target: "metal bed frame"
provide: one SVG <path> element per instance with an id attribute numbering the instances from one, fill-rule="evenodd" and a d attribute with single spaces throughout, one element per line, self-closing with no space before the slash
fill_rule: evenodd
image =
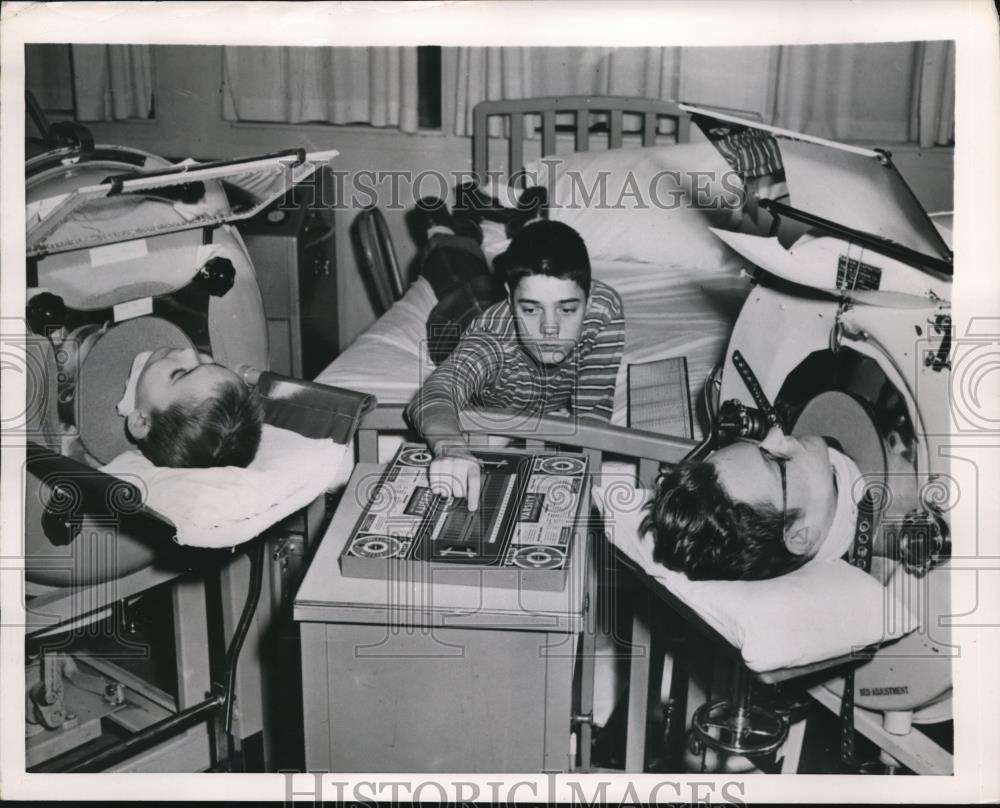
<path id="1" fill-rule="evenodd" d="M 541 156 L 556 154 L 557 116 L 561 114 L 574 114 L 574 145 L 577 153 L 590 150 L 590 138 L 597 128 L 593 119 L 595 115 L 607 115 L 607 141 L 609 150 L 623 148 L 624 135 L 623 122 L 624 114 L 638 114 L 642 118 L 641 146 L 656 146 L 659 121 L 664 118 L 675 122 L 675 143 L 689 142 L 690 136 L 690 119 L 674 101 L 610 96 L 566 96 L 481 102 L 473 110 L 473 172 L 482 185 L 486 183 L 489 171 L 489 118 L 505 115 L 509 122 L 508 149 L 508 174 L 512 184 L 524 162 L 524 115 L 541 115 Z"/>

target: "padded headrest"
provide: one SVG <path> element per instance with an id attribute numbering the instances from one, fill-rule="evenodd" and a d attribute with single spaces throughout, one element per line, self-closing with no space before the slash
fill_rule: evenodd
<path id="1" fill-rule="evenodd" d="M 844 452 L 854 460 L 863 476 L 865 482 L 857 481 L 853 493 L 857 498 L 862 492 L 862 484 L 874 486 L 873 494 L 877 503 L 876 520 L 901 516 L 919 505 L 917 476 L 913 467 L 903 457 L 886 450 L 886 438 L 879 430 L 870 408 L 849 394 L 839 391 L 828 391 L 818 395 L 809 402 L 799 416 L 792 431 L 795 436 L 818 435 L 831 438 L 839 442 Z M 884 582 L 897 564 L 885 558 L 875 557 L 872 561 L 871 574 Z"/>
<path id="2" fill-rule="evenodd" d="M 77 394 L 78 431 L 86 450 L 104 465 L 125 451 L 135 448 L 126 436 L 125 419 L 117 415 L 116 406 L 123 395 L 135 356 L 140 352 L 154 350 L 161 347 L 180 348 L 193 348 L 191 341 L 180 328 L 158 317 L 147 316 L 125 321 L 111 328 L 99 338 L 85 358 L 80 368 Z"/>

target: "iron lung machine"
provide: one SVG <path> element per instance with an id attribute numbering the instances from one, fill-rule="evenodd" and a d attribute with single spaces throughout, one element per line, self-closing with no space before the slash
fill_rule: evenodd
<path id="1" fill-rule="evenodd" d="M 936 453 L 936 440 L 947 435 L 948 369 L 934 367 L 942 335 L 934 330 L 947 328 L 948 310 L 943 301 L 921 308 L 886 309 L 801 299 L 760 285 L 750 295 L 731 340 L 754 371 L 763 389 L 771 394 L 777 408 L 786 408 L 796 434 L 818 434 L 836 441 L 857 461 L 866 479 L 885 488 L 886 505 L 882 520 L 903 519 L 909 512 L 948 498 L 940 478 L 948 474 L 947 460 Z M 857 670 L 855 703 L 873 709 L 914 710 L 944 698 L 950 689 L 947 629 L 935 628 L 932 634 L 917 631 L 890 647 L 884 662 L 878 657 Z M 930 597 L 929 614 L 948 614 L 946 562 L 931 568 L 923 579 L 913 578 L 914 597 Z M 751 396 L 733 389 L 743 384 L 734 367 L 727 379 L 737 378 L 739 385 L 724 378 L 720 394 L 724 399 Z M 766 324 L 775 324 L 790 337 L 775 339 Z M 881 571 L 883 575 L 907 575 L 902 566 Z M 922 340 L 917 333 L 931 333 L 931 340 Z"/>
<path id="2" fill-rule="evenodd" d="M 301 150 L 219 163 L 177 165 L 137 149 L 88 143 L 47 152 L 29 160 L 26 169 L 27 283 L 29 289 L 26 318 L 34 339 L 27 345 L 40 372 L 28 381 L 44 388 L 44 395 L 29 394 L 45 404 L 31 409 L 28 432 L 58 452 L 60 424 L 74 425 L 83 449 L 102 464 L 132 447 L 108 396 L 119 392 L 127 370 L 120 355 L 187 341 L 231 369 L 268 370 L 267 334 L 261 295 L 251 260 L 232 222 L 253 216 L 331 159 L 337 152 L 306 155 Z M 74 569 L 74 581 L 84 585 L 131 572 L 149 564 L 153 557 L 146 541 L 118 541 L 112 569 L 105 569 L 105 556 L 94 554 L 85 569 Z M 31 559 L 62 555 L 43 530 L 34 530 L 43 519 L 27 519 L 26 552 Z M 61 585 L 66 574 L 29 563 L 27 580 L 46 585 Z M 114 332 L 123 325 L 130 330 L 127 340 Z M 29 505 L 45 498 L 28 496 Z M 79 377 L 66 385 L 68 373 Z"/>
<path id="3" fill-rule="evenodd" d="M 133 447 L 114 408 L 136 353 L 161 347 L 193 347 L 240 374 L 252 385 L 269 364 L 264 310 L 254 267 L 234 222 L 252 217 L 323 167 L 338 153 L 294 150 L 222 162 L 175 164 L 137 149 L 93 144 L 87 131 L 77 126 L 73 142 L 28 159 L 26 166 L 26 311 L 27 459 L 25 479 L 24 546 L 28 643 L 38 648 L 38 663 L 26 671 L 27 765 L 42 772 L 98 739 L 106 716 L 139 736 L 204 698 L 199 677 L 209 671 L 204 582 L 180 577 L 208 562 L 174 543 L 169 526 L 142 512 L 140 502 L 117 498 L 112 478 L 92 470 Z M 174 694 L 115 667 L 78 669 L 64 635 L 81 627 L 115 622 L 140 596 L 161 597 L 165 591 L 174 633 L 166 667 L 178 665 Z M 194 770 L 207 764 L 212 743 L 205 728 L 184 718 L 190 728 L 178 743 L 162 745 L 127 764 L 142 770 Z M 229 635 L 239 635 L 234 660 L 250 624 L 236 626 L 242 560 L 231 553 L 219 563 L 223 621 L 232 619 Z M 249 693 L 242 716 L 248 733 L 260 731 L 260 708 L 251 704 L 258 685 L 242 670 L 225 683 L 228 701 L 237 686 Z M 109 676 L 120 683 L 102 693 Z"/>
<path id="4" fill-rule="evenodd" d="M 850 147 L 733 119 L 696 120 L 713 140 L 754 142 L 765 157 L 756 174 L 741 163 L 754 221 L 739 232 L 715 232 L 746 258 L 754 283 L 732 333 L 717 390 L 719 403 L 735 400 L 753 413 L 769 412 L 795 434 L 820 434 L 855 460 L 876 501 L 873 530 L 896 539 L 925 531 L 925 563 L 914 565 L 874 557 L 870 573 L 907 591 L 908 604 L 921 615 L 921 629 L 881 648 L 848 675 L 855 707 L 874 712 L 888 734 L 906 736 L 912 723 L 942 721 L 951 718 L 951 647 L 949 630 L 941 616 L 950 614 L 948 551 L 949 465 L 943 447 L 950 433 L 951 279 L 950 220 L 929 218 L 895 168 L 888 153 Z M 820 685 L 835 712 L 843 693 L 844 677 Z M 893 766 L 891 754 L 882 761 Z"/>

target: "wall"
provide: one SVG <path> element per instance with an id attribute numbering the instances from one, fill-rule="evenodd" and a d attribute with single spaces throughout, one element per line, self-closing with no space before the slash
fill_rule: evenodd
<path id="1" fill-rule="evenodd" d="M 88 124 L 98 142 L 127 145 L 172 158 L 193 157 L 199 159 L 239 157 L 301 146 L 310 151 L 337 149 L 341 152 L 333 167 L 351 176 L 364 171 L 399 172 L 471 172 L 472 155 L 471 138 L 432 133 L 406 135 L 395 131 L 315 125 L 234 124 L 221 119 L 222 47 L 209 46 L 169 46 L 154 49 L 156 120 Z M 945 148 L 921 150 L 913 146 L 891 146 L 894 160 L 927 210 L 948 210 L 952 208 L 953 150 Z M 374 313 L 355 264 L 348 231 L 355 211 L 347 207 L 337 213 L 338 288 L 341 344 L 346 346 L 374 320 Z M 415 194 L 441 195 L 445 189 L 428 174 L 416 189 L 402 184 L 397 207 L 391 208 L 381 193 L 378 202 L 385 212 L 401 264 L 405 267 L 416 253 L 406 231 L 403 210 L 412 206 Z M 491 144 L 490 170 L 504 167 L 500 142 Z M 449 97 L 453 97 L 446 80 L 443 116 L 446 122 L 453 118 Z M 380 191 L 389 191 L 390 181 L 381 184 Z M 361 204 L 370 201 L 363 193 L 358 200 Z M 525 159 L 533 157 L 527 147 Z"/>

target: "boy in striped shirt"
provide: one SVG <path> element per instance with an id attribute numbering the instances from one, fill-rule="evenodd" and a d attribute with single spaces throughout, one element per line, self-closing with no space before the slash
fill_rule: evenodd
<path id="1" fill-rule="evenodd" d="M 624 347 L 624 319 L 621 299 L 609 285 L 591 279 L 589 253 L 579 233 L 563 223 L 541 220 L 526 225 L 513 239 L 507 251 L 494 261 L 505 277 L 509 298 L 490 307 L 470 325 L 452 354 L 432 373 L 405 412 L 409 421 L 426 440 L 434 455 L 429 471 L 431 489 L 437 494 L 466 497 L 468 510 L 475 510 L 479 502 L 480 470 L 461 431 L 458 412 L 468 407 L 510 410 L 516 416 L 568 412 L 571 416 L 611 420 L 616 378 Z"/>

